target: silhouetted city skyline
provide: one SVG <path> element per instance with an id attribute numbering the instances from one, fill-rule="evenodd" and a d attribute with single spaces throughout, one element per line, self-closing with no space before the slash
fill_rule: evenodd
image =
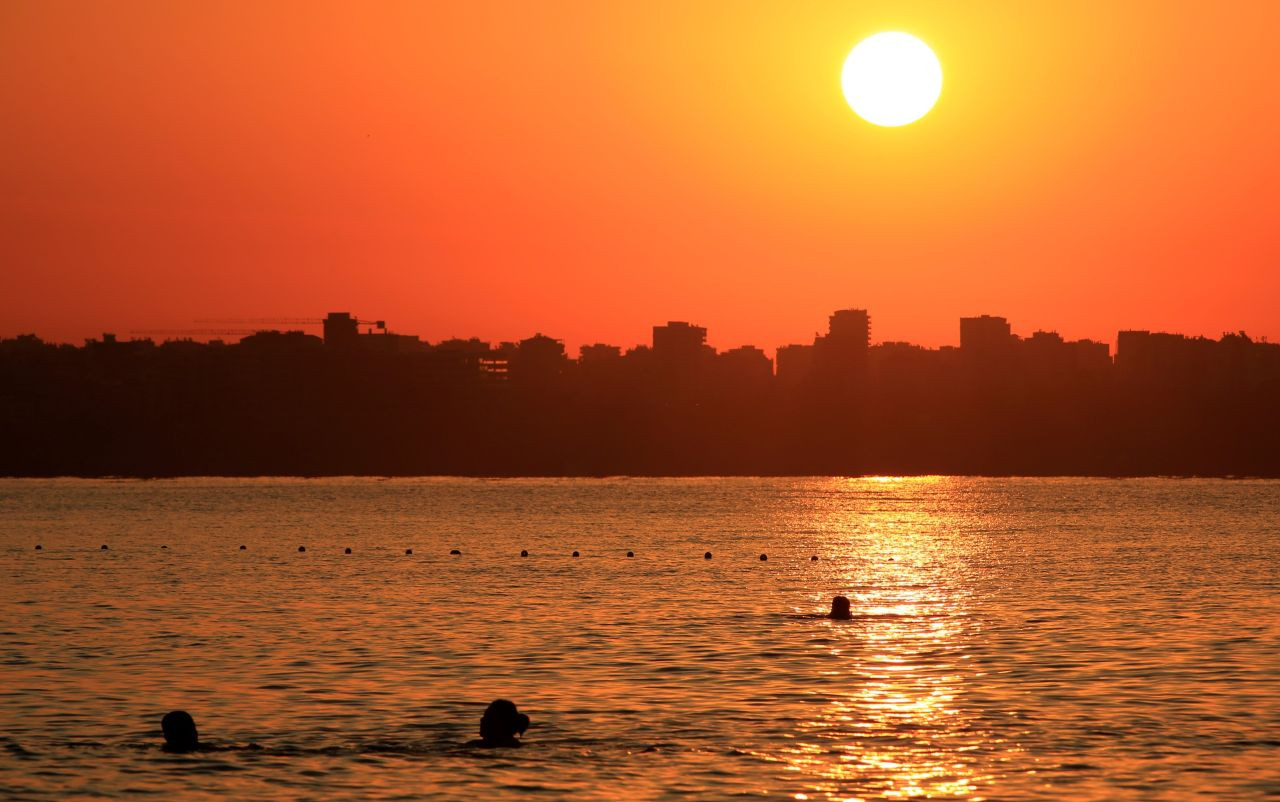
<path id="1" fill-rule="evenodd" d="M 402 352 L 485 348 L 500 359 L 530 340 L 546 339 L 562 344 L 564 340 L 537 332 L 524 340 L 498 340 L 496 344 L 473 335 L 467 338 L 451 337 L 432 343 L 418 335 L 390 332 L 385 320 L 361 319 L 348 312 L 331 312 L 322 318 L 263 318 L 202 320 L 192 328 L 130 330 L 128 342 L 157 344 L 195 342 L 217 346 L 232 344 L 253 336 L 312 335 L 298 326 L 319 329 L 325 345 L 345 348 L 359 346 Z M 969 351 L 997 351 L 1007 342 L 1034 342 L 1042 349 L 1064 344 L 1084 360 L 1111 358 L 1110 342 L 1088 338 L 1066 341 L 1056 330 L 1036 329 L 1026 337 L 1016 334 L 1008 317 L 985 314 L 959 317 L 958 345 L 924 346 L 897 340 L 872 341 L 870 315 L 868 309 L 850 308 L 837 310 L 829 315 L 827 334 L 816 333 L 811 344 L 788 343 L 775 345 L 775 361 L 792 361 L 791 369 L 803 370 L 813 351 L 844 347 L 872 349 L 879 347 L 907 347 L 939 352 L 967 346 Z M 654 327 L 651 342 L 628 347 L 597 342 L 581 344 L 576 362 L 591 361 L 626 355 L 639 348 L 678 349 L 692 338 L 697 339 L 699 348 L 709 348 L 712 354 L 767 354 L 767 350 L 750 343 L 719 351 L 707 343 L 708 328 L 685 321 L 670 321 Z M 1183 341 L 1214 342 L 1210 337 L 1134 329 L 1120 329 L 1113 341 L 1117 347 L 1123 342 L 1137 343 L 1143 336 L 1164 342 Z M 1240 337 L 1259 344 L 1269 344 L 1266 336 L 1251 340 L 1244 331 L 1223 332 L 1222 337 Z M 86 347 L 98 342 L 122 343 L 115 333 L 105 333 L 98 339 L 84 340 Z M 13 339 L 29 339 L 37 334 L 19 335 Z"/>
<path id="2" fill-rule="evenodd" d="M 298 330 L 258 329 L 234 343 L 102 336 L 79 347 L 46 343 L 32 334 L 0 341 L 3 423 L 9 443 L 0 472 L 13 475 L 332 474 L 336 473 L 497 475 L 903 473 L 1278 475 L 1280 438 L 1271 422 L 1280 404 L 1280 344 L 1254 341 L 1242 332 L 1214 339 L 1136 330 L 1119 331 L 1114 359 L 1109 344 L 1038 331 L 1022 338 L 1004 317 L 985 315 L 959 318 L 959 345 L 931 349 L 905 342 L 873 342 L 869 310 L 849 308 L 831 312 L 826 329 L 810 342 L 778 346 L 776 361 L 751 344 L 719 351 L 707 344 L 707 328 L 683 320 L 654 325 L 650 342 L 629 348 L 603 343 L 583 345 L 572 358 L 562 341 L 539 332 L 513 343 L 456 338 L 430 343 L 344 311 L 292 322 L 320 328 L 321 336 Z M 234 329 L 200 329 L 203 336 L 240 333 Z"/>

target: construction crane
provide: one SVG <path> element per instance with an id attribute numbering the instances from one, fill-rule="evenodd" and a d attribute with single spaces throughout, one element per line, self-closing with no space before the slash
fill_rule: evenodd
<path id="1" fill-rule="evenodd" d="M 196 319 L 196 324 L 227 324 L 252 326 L 255 328 L 226 328 L 218 327 L 204 328 L 132 330 L 129 334 L 138 335 L 175 336 L 188 338 L 225 336 L 236 337 L 244 337 L 270 330 L 279 330 L 268 328 L 278 326 L 301 327 L 321 326 L 330 323 L 337 323 L 342 327 L 366 325 L 387 333 L 386 323 L 382 320 L 364 320 L 355 318 L 346 313 L 332 313 L 326 318 L 252 318 Z M 352 328 L 350 333 L 354 335 L 356 329 Z M 297 327 L 293 331 L 301 331 Z"/>
<path id="2" fill-rule="evenodd" d="M 264 329 L 231 329 L 207 328 L 205 329 L 154 329 L 130 330 L 129 335 L 156 336 L 175 336 L 187 338 L 232 336 L 237 337 L 244 337 L 264 332 Z"/>
<path id="3" fill-rule="evenodd" d="M 196 324 L 237 324 L 260 325 L 287 325 L 310 326 L 324 325 L 325 318 L 230 318 L 228 319 L 197 319 Z M 384 320 L 377 320 L 355 319 L 356 325 L 370 325 L 385 332 L 387 327 Z"/>

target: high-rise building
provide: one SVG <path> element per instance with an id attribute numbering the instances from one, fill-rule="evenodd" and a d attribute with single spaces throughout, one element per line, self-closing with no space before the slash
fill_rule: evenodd
<path id="1" fill-rule="evenodd" d="M 773 363 L 762 350 L 754 346 L 745 345 L 724 352 L 716 357 L 720 375 L 723 380 L 733 383 L 743 385 L 767 386 L 773 377 Z"/>
<path id="2" fill-rule="evenodd" d="M 1005 318 L 985 314 L 978 317 L 960 317 L 960 350 L 967 355 L 980 357 L 1004 354 L 1010 351 L 1016 339 L 1012 334 L 1010 325 Z"/>
<path id="3" fill-rule="evenodd" d="M 670 321 L 665 325 L 653 327 L 653 351 L 656 357 L 664 361 L 680 361 L 698 358 L 704 351 L 707 332 L 707 328 L 680 321 Z"/>
<path id="4" fill-rule="evenodd" d="M 777 380 L 781 386 L 789 388 L 796 388 L 806 383 L 812 374 L 814 354 L 814 347 L 810 345 L 793 344 L 778 347 L 776 354 L 776 372 Z"/>
<path id="5" fill-rule="evenodd" d="M 848 352 L 860 351 L 864 352 L 869 348 L 870 334 L 870 320 L 868 311 L 864 309 L 842 309 L 829 315 L 829 329 L 825 339 L 828 343 Z"/>
<path id="6" fill-rule="evenodd" d="M 582 345 L 579 350 L 579 363 L 586 365 L 591 365 L 616 362 L 621 359 L 622 351 L 619 346 L 597 343 Z"/>
<path id="7" fill-rule="evenodd" d="M 830 392 L 845 393 L 864 380 L 868 362 L 870 331 L 870 318 L 866 309 L 843 309 L 830 314 L 828 334 L 814 338 L 814 376 Z"/>
<path id="8" fill-rule="evenodd" d="M 323 323 L 323 333 L 324 345 L 332 347 L 351 347 L 357 344 L 359 335 L 359 321 L 348 312 L 329 312 Z"/>
<path id="9" fill-rule="evenodd" d="M 509 362 L 509 375 L 514 380 L 543 380 L 555 377 L 563 373 L 568 364 L 563 342 L 537 332 L 533 337 L 522 340 L 517 344 Z"/>

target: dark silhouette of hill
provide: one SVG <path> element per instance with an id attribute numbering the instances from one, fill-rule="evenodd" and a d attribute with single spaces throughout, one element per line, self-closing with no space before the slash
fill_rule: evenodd
<path id="1" fill-rule="evenodd" d="M 779 348 L 776 370 L 763 351 L 749 346 L 718 353 L 705 344 L 706 329 L 680 322 L 655 327 L 652 344 L 627 350 L 603 344 L 586 346 L 571 360 L 558 340 L 539 334 L 515 344 L 456 339 L 433 344 L 384 331 L 360 333 L 349 314 L 330 314 L 323 339 L 299 332 L 260 332 L 233 344 L 103 338 L 78 347 L 46 343 L 29 334 L 0 342 L 0 474 L 21 476 L 330 475 L 629 475 L 958 474 L 1023 475 L 1280 475 L 1280 347 L 1233 333 L 1216 340 L 1146 332 L 1120 332 L 1115 360 L 1104 343 L 1068 342 L 1049 332 L 1018 338 L 1001 317 L 964 318 L 959 348 L 926 349 L 904 343 L 870 344 L 870 320 L 864 310 L 841 310 L 814 343 Z"/>

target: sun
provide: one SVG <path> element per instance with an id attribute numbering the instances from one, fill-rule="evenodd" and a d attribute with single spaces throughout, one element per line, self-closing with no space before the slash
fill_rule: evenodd
<path id="1" fill-rule="evenodd" d="M 940 95 L 942 84 L 941 64 L 930 48 L 918 38 L 902 32 L 884 32 L 870 36 L 856 45 L 845 60 L 841 80 L 843 93 L 849 105 L 859 117 L 873 124 L 886 127 L 897 127 L 917 121 L 932 109 Z"/>

